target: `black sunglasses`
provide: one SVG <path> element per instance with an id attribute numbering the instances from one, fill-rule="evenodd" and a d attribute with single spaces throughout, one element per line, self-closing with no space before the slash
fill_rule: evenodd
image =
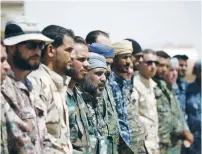
<path id="1" fill-rule="evenodd" d="M 134 57 L 138 60 L 141 58 L 143 58 L 143 55 L 135 55 Z"/>
<path id="2" fill-rule="evenodd" d="M 38 49 L 37 48 L 37 47 L 41 50 L 43 50 L 45 46 L 45 43 L 43 42 L 39 42 L 29 41 L 25 41 L 18 44 L 21 45 L 25 45 L 27 49 L 32 50 Z"/>
<path id="3" fill-rule="evenodd" d="M 154 61 L 151 60 L 147 61 L 143 61 L 149 66 L 151 66 L 153 63 L 157 66 L 159 66 L 159 62 L 158 61 Z"/>

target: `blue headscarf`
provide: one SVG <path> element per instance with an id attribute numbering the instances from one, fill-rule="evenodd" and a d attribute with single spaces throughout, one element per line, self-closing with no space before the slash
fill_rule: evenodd
<path id="1" fill-rule="evenodd" d="M 115 56 L 115 52 L 114 49 L 106 45 L 99 43 L 94 43 L 90 45 L 89 46 L 89 52 L 93 52 L 101 55 L 105 57 L 113 58 Z"/>

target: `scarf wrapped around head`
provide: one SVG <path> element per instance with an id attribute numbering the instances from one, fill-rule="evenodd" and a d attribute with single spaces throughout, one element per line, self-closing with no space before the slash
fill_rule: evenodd
<path id="1" fill-rule="evenodd" d="M 107 66 L 106 61 L 104 57 L 103 56 L 96 53 L 89 52 L 89 57 L 88 62 L 89 64 L 88 69 L 90 70 L 96 68 L 105 68 L 106 70 Z"/>
<path id="2" fill-rule="evenodd" d="M 114 43 L 113 42 L 112 47 L 115 51 L 115 55 L 127 54 L 131 54 L 133 50 L 132 45 L 132 43 L 131 42 L 127 40 L 122 40 L 124 41 Z"/>
<path id="3" fill-rule="evenodd" d="M 94 43 L 90 45 L 89 46 L 89 52 L 93 52 L 101 55 L 105 57 L 113 58 L 115 55 L 114 49 L 107 45 L 106 45 L 99 43 Z"/>

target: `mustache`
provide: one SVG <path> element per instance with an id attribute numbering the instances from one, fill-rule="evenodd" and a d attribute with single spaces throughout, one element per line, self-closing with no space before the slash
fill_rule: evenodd
<path id="1" fill-rule="evenodd" d="M 98 83 L 99 88 L 100 86 L 103 87 L 105 86 L 106 82 L 102 81 L 103 82 Z"/>
<path id="2" fill-rule="evenodd" d="M 29 58 L 29 59 L 34 58 L 40 58 L 42 57 L 38 54 L 36 54 L 30 57 Z"/>

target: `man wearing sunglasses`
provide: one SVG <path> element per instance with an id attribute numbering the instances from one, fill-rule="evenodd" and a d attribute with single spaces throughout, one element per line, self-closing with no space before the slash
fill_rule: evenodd
<path id="1" fill-rule="evenodd" d="M 5 97 L 16 114 L 24 123 L 27 128 L 23 133 L 28 134 L 28 140 L 30 140 L 33 145 L 25 147 L 24 150 L 27 150 L 27 152 L 19 151 L 18 147 L 24 145 L 15 141 L 8 137 L 14 144 L 9 145 L 9 147 L 14 146 L 10 152 L 11 153 L 35 153 L 39 154 L 44 153 L 49 153 L 51 144 L 45 140 L 47 136 L 46 135 L 47 130 L 45 126 L 44 111 L 43 107 L 41 105 L 41 101 L 37 92 L 33 90 L 33 86 L 27 76 L 31 71 L 36 70 L 39 66 L 41 53 L 41 49 L 43 48 L 45 43 L 47 44 L 52 42 L 52 40 L 40 33 L 39 29 L 37 28 L 37 24 L 30 21 L 25 17 L 19 17 L 15 19 L 7 22 L 5 30 L 5 36 L 4 43 L 6 47 L 8 56 L 8 61 L 11 66 L 11 70 L 8 74 L 10 78 L 7 78 L 1 92 Z"/>
<path id="2" fill-rule="evenodd" d="M 158 127 L 158 116 L 156 106 L 156 101 L 154 92 L 154 88 L 156 84 L 152 79 L 152 77 L 156 74 L 158 63 L 156 54 L 153 50 L 149 49 L 147 49 L 143 51 L 143 61 L 141 64 L 140 62 L 139 71 L 134 77 L 133 82 L 133 91 L 131 96 L 133 101 L 135 102 L 140 120 L 143 122 L 146 129 L 146 138 L 145 142 L 146 148 L 149 154 L 158 154 L 159 152 L 159 148 Z"/>
<path id="3" fill-rule="evenodd" d="M 46 36 L 54 40 L 54 42 L 45 46 L 44 50 L 42 52 L 41 60 L 42 64 L 40 64 L 39 69 L 35 71 L 30 74 L 30 78 L 40 94 L 43 100 L 43 104 L 45 108 L 46 121 L 47 131 L 48 129 L 49 138 L 52 144 L 52 153 L 63 154 L 72 154 L 72 146 L 70 140 L 69 120 L 68 116 L 68 112 L 65 99 L 66 99 L 66 89 L 64 85 L 65 82 L 70 80 L 70 77 L 66 76 L 71 67 L 70 66 L 72 62 L 71 57 L 71 53 L 73 49 L 74 43 L 74 33 L 72 30 L 56 25 L 49 25 L 43 29 L 42 33 Z"/>

